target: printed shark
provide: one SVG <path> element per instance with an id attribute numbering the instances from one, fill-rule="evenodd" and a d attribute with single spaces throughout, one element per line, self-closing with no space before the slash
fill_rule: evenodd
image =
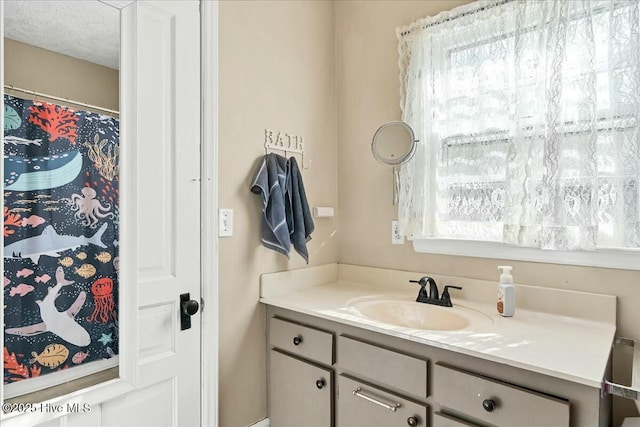
<path id="1" fill-rule="evenodd" d="M 75 301 L 67 310 L 62 312 L 58 311 L 55 305 L 55 301 L 59 294 L 63 286 L 68 286 L 75 282 L 65 279 L 62 267 L 58 267 L 56 271 L 56 285 L 49 289 L 46 297 L 41 301 L 36 301 L 39 307 L 42 322 L 28 326 L 5 329 L 5 333 L 14 335 L 25 336 L 30 336 L 39 334 L 45 332 L 50 332 L 58 336 L 71 344 L 82 347 L 88 346 L 92 341 L 87 331 L 75 321 L 75 317 L 82 307 L 86 299 L 86 292 L 81 291 Z"/>
<path id="2" fill-rule="evenodd" d="M 92 244 L 103 248 L 107 248 L 101 241 L 102 236 L 107 228 L 106 222 L 100 228 L 92 237 L 78 236 L 59 235 L 51 225 L 47 226 L 44 230 L 41 235 L 28 238 L 18 241 L 4 247 L 4 258 L 30 258 L 34 264 L 38 263 L 40 256 L 45 255 L 53 257 L 60 257 L 59 252 L 69 249 L 75 249 L 81 246 Z"/>

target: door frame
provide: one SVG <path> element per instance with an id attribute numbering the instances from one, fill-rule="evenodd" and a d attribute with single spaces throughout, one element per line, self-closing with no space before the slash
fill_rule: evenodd
<path id="1" fill-rule="evenodd" d="M 218 268 L 219 250 L 218 227 L 218 120 L 218 76 L 219 24 L 219 0 L 210 1 L 200 0 L 201 26 L 201 175 L 201 211 L 202 233 L 204 237 L 201 241 L 201 292 L 203 303 L 201 319 L 201 421 L 203 426 L 218 427 L 219 402 L 218 381 L 219 351 L 219 285 Z"/>
<path id="2" fill-rule="evenodd" d="M 217 155 L 218 101 L 218 0 L 208 1 L 200 0 L 201 54 L 201 97 L 200 101 L 201 127 L 200 139 L 201 161 L 201 232 L 204 237 L 201 241 L 201 297 L 203 302 L 200 319 L 201 325 L 201 388 L 201 425 L 218 427 L 218 265 L 218 159 Z M 126 328 L 126 332 L 120 335 L 121 354 L 118 378 L 57 397 L 46 402 L 66 408 L 74 403 L 97 405 L 135 390 L 139 381 L 136 374 L 137 358 L 137 328 Z M 121 138 L 125 141 L 135 140 L 136 120 L 128 121 L 127 117 L 134 118 L 136 98 L 135 93 L 135 51 L 130 44 L 121 43 L 121 58 L 129 57 L 129 61 L 121 62 L 120 94 L 122 119 L 121 124 Z M 67 415 L 67 410 L 56 413 L 43 412 L 0 414 L 3 426 L 7 427 L 41 423 Z M 137 324 L 137 288 L 124 287 L 120 294 L 126 302 L 120 307 L 121 326 Z M 122 8 L 121 23 L 121 38 L 132 40 L 135 35 L 135 8 L 127 8 L 133 1 L 119 2 Z M 135 236 L 136 212 L 128 209 L 120 214 L 128 220 L 121 224 L 121 244 L 136 248 Z M 122 157 L 121 175 L 135 175 L 135 153 L 128 153 Z M 123 262 L 121 278 L 135 277 L 135 260 L 130 259 L 127 263 Z M 4 33 L 4 8 L 0 2 L 0 33 Z M 0 83 L 4 84 L 4 70 L 0 68 Z M 0 401 L 4 402 L 2 386 L 0 387 Z M 0 43 L 0 56 L 4 55 L 4 46 Z M 0 341 L 4 342 L 2 328 L 0 328 Z M 129 151 L 125 143 L 123 154 Z M 0 116 L 0 126 L 4 118 Z M 4 241 L 0 235 L 0 245 Z"/>

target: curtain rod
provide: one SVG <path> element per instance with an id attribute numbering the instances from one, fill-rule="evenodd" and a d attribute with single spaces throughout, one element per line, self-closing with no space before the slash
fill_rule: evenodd
<path id="1" fill-rule="evenodd" d="M 104 112 L 111 114 L 119 115 L 119 111 L 105 108 L 83 102 L 75 101 L 65 98 L 55 96 L 35 91 L 17 87 L 10 85 L 5 84 L 4 88 L 14 91 L 29 94 L 36 96 L 50 99 L 66 103 L 85 107 Z"/>
<path id="2" fill-rule="evenodd" d="M 405 36 L 419 29 L 424 29 L 447 22 L 473 14 L 479 12 L 491 9 L 495 7 L 500 6 L 514 0 L 500 0 L 493 3 L 482 6 L 476 9 L 460 13 L 454 16 L 450 16 L 438 21 L 422 25 L 418 24 L 414 26 L 412 25 L 407 29 L 401 32 L 399 36 Z"/>

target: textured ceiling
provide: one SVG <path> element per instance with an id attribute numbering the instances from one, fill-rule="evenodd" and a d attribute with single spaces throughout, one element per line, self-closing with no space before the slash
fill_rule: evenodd
<path id="1" fill-rule="evenodd" d="M 96 0 L 61 0 L 57 1 L 43 0 L 3 0 L 5 16 L 5 37 L 115 69 L 119 69 L 120 13 L 119 9 Z"/>

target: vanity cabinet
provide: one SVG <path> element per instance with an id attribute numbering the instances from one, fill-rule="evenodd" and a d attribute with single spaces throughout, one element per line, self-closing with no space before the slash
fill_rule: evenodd
<path id="1" fill-rule="evenodd" d="M 402 426 L 471 427 L 535 426 L 540 427 L 602 427 L 610 425 L 610 398 L 601 396 L 599 387 L 593 387 L 397 337 L 268 305 L 269 385 L 269 416 L 272 427 L 314 427 L 318 426 L 349 427 L 398 427 Z M 319 378 L 324 381 L 321 388 L 315 387 Z"/>

